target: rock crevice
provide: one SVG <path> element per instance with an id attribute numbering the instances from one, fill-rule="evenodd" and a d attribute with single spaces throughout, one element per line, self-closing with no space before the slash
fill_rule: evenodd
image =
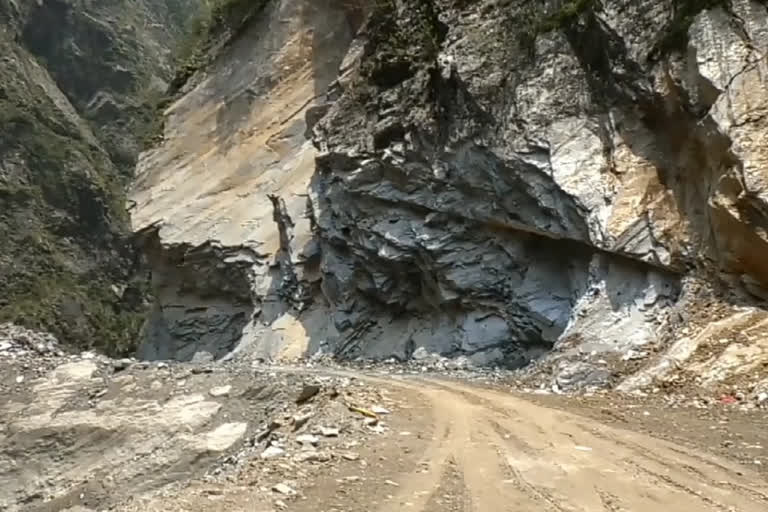
<path id="1" fill-rule="evenodd" d="M 681 11 L 673 0 L 618 0 L 552 5 L 541 20 L 531 19 L 532 3 L 522 0 L 501 7 L 494 2 L 377 2 L 362 26 L 350 22 L 349 11 L 333 2 L 291 5 L 274 0 L 201 79 L 198 86 L 169 110 L 168 140 L 144 159 L 138 190 L 138 225 L 167 220 L 167 241 L 218 239 L 232 247 L 245 242 L 270 257 L 269 269 L 253 282 L 256 296 L 265 297 L 280 289 L 287 293 L 268 314 L 265 309 L 247 344 L 257 353 L 272 357 L 329 353 L 345 358 L 409 358 L 430 353 L 468 357 L 478 364 L 524 365 L 548 350 L 562 359 L 600 357 L 667 343 L 681 296 L 696 295 L 689 283 L 706 281 L 724 303 L 761 304 L 768 273 L 760 257 L 765 223 L 763 121 L 768 12 L 760 2 L 743 0 Z M 216 106 L 216 98 L 230 98 L 218 76 L 235 76 L 254 93 L 252 101 L 276 120 L 304 111 L 301 120 L 267 123 L 253 111 L 238 121 L 238 132 L 177 166 L 179 180 L 205 180 L 209 154 L 243 155 L 241 166 L 196 206 L 161 216 L 160 162 L 172 160 L 184 138 L 193 138 L 208 121 L 192 104 L 227 119 L 236 109 Z M 292 22 L 266 40 L 262 30 L 290 11 Z M 255 225 L 255 229 L 224 228 L 216 223 L 225 218 Z M 258 56 L 245 61 L 237 45 L 246 45 Z M 686 42 L 672 41 L 682 29 Z"/>

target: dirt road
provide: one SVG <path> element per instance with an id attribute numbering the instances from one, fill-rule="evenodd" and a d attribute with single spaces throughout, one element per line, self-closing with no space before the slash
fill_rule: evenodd
<path id="1" fill-rule="evenodd" d="M 422 419 L 431 423 L 432 435 L 414 472 L 398 475 L 396 492 L 376 508 L 382 512 L 405 510 L 418 512 L 567 511 L 646 512 L 658 507 L 673 511 L 763 512 L 768 509 L 768 483 L 751 470 L 713 456 L 640 434 L 617 429 L 583 417 L 540 406 L 508 394 L 451 382 L 405 379 L 375 380 L 377 385 L 397 387 L 405 394 L 425 398 L 433 410 Z"/>
<path id="2" fill-rule="evenodd" d="M 571 397 L 545 404 L 540 398 L 458 382 L 415 376 L 374 374 L 301 367 L 201 367 L 179 364 L 141 364 L 113 373 L 113 362 L 87 358 L 67 361 L 25 376 L 16 361 L 0 366 L 0 383 L 7 385 L 0 406 L 0 509 L 23 512 L 95 512 L 102 510 L 129 512 L 650 512 L 657 508 L 674 512 L 762 512 L 768 510 L 768 480 L 754 469 L 768 444 L 765 425 L 735 423 L 726 418 L 701 423 L 676 410 L 654 409 L 652 416 L 668 418 L 668 429 L 649 430 L 654 435 L 667 435 L 679 425 L 679 444 L 603 423 L 601 416 L 609 397 L 598 407 Z M 755 455 L 746 466 L 709 452 L 724 443 Z M 357 406 L 389 408 L 378 421 L 369 422 Z M 307 388 L 314 393 L 306 404 L 296 403 Z M 267 447 L 280 453 L 266 457 Z M 611 409 L 620 417 L 621 405 Z M 732 429 L 724 439 L 723 426 Z"/>

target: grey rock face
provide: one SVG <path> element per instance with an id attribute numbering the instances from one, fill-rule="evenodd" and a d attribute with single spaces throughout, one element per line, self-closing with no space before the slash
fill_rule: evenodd
<path id="1" fill-rule="evenodd" d="M 743 283 L 753 301 L 768 284 L 768 267 L 754 254 L 766 245 L 762 231 L 749 227 L 766 221 L 765 179 L 764 120 L 768 11 L 758 2 L 741 0 L 708 9 L 681 10 L 673 0 L 605 0 L 583 5 L 574 13 L 561 3 L 417 1 L 404 0 L 395 8 L 378 1 L 353 38 L 337 29 L 324 45 L 313 41 L 314 62 L 332 63 L 334 67 L 313 66 L 314 77 L 334 75 L 302 103 L 304 120 L 279 139 L 285 143 L 249 188 L 226 172 L 228 188 L 211 192 L 213 200 L 163 217 L 166 247 L 183 240 L 225 239 L 231 248 L 239 237 L 260 248 L 270 265 L 253 266 L 252 308 L 262 313 L 246 330 L 251 348 L 273 357 L 297 338 L 303 341 L 292 356 L 334 353 L 338 358 L 423 359 L 448 355 L 468 364 L 522 366 L 554 349 L 571 361 L 583 354 L 623 353 L 665 340 L 670 325 L 666 317 L 692 275 L 730 293 Z M 145 159 L 135 221 L 142 226 L 158 220 L 162 205 L 181 190 L 165 194 L 158 188 L 180 148 L 190 146 L 181 134 L 199 127 L 195 108 L 210 109 L 232 93 L 232 84 L 215 89 L 216 76 L 200 85 L 173 109 L 167 143 Z M 274 137 L 253 110 L 247 138 L 232 137 L 177 166 L 178 176 L 196 179 L 211 161 L 225 169 L 251 154 L 252 136 Z M 284 106 L 274 85 L 246 63 L 234 73 L 229 62 L 219 60 L 213 68 L 244 80 L 270 101 L 257 111 L 280 112 Z M 601 369 L 555 364 L 564 387 L 603 382 L 610 376 Z M 263 28 L 290 4 L 275 0 L 253 24 Z M 308 22 L 331 19 L 321 11 L 347 16 L 322 1 L 309 10 Z M 303 159 L 310 152 L 297 136 L 312 135 L 314 172 L 307 181 Z M 262 207 L 253 213 L 229 191 L 247 195 L 258 190 Z M 216 211 L 255 228 L 218 227 Z M 255 30 L 237 42 L 262 52 L 263 41 Z M 217 147 L 231 158 L 227 164 L 208 156 Z M 272 302 L 278 282 L 290 293 Z M 296 73 L 285 73 L 286 84 L 298 89 Z M 274 74 L 272 59 L 255 58 Z M 308 192 L 300 203 L 295 188 Z M 275 180 L 272 187 L 263 186 L 264 177 Z M 332 58 L 320 48 L 333 47 Z"/>
<path id="2" fill-rule="evenodd" d="M 194 248 L 183 244 L 174 247 L 162 246 L 159 242 L 158 228 L 153 228 L 141 233 L 143 246 L 153 269 L 154 306 L 145 326 L 144 341 L 139 350 L 139 358 L 150 359 L 202 360 L 204 352 L 213 358 L 221 358 L 232 350 L 241 338 L 244 328 L 256 311 L 250 293 L 251 268 L 259 259 L 259 255 L 246 247 L 234 248 L 208 244 Z"/>
<path id="3" fill-rule="evenodd" d="M 338 354 L 407 357 L 422 346 L 447 354 L 469 354 L 501 347 L 511 355 L 527 346 L 552 346 L 566 336 L 580 336 L 601 351 L 654 341 L 653 319 L 679 292 L 677 271 L 664 248 L 648 247 L 635 235 L 609 233 L 614 197 L 620 184 L 610 175 L 610 126 L 606 124 L 611 105 L 598 105 L 576 45 L 557 31 L 539 35 L 531 60 L 501 36 L 508 14 L 478 16 L 472 7 L 460 12 L 436 2 L 438 22 L 411 3 L 398 14 L 376 13 L 406 33 L 414 25 L 409 44 L 393 51 L 416 56 L 407 75 L 397 77 L 382 55 L 389 42 L 382 39 L 383 26 L 373 19 L 362 36 L 364 51 L 358 62 L 358 78 L 313 130 L 320 153 L 311 195 L 317 237 L 321 240 L 323 291 L 336 310 L 336 326 L 343 340 Z M 413 32 L 431 24 L 446 30 L 437 48 Z M 401 343 L 382 342 L 395 324 Z M 610 37 L 594 25 L 590 37 Z M 489 50 L 493 44 L 506 45 L 507 52 Z M 639 79 L 653 72 L 635 67 Z M 389 75 L 392 81 L 381 85 L 379 73 Z M 364 323 L 372 323 L 362 336 L 358 328 Z M 573 29 L 595 17 L 591 13 Z"/>

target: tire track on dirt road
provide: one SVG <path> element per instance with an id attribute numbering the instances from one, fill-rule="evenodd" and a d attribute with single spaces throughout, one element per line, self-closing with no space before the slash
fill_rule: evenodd
<path id="1" fill-rule="evenodd" d="M 546 408 L 508 394 L 450 381 L 437 381 L 415 377 L 390 378 L 364 377 L 384 386 L 399 388 L 406 394 L 415 393 L 428 397 L 436 424 L 450 426 L 449 435 L 437 437 L 428 452 L 440 454 L 440 462 L 431 466 L 432 478 L 415 480 L 404 476 L 410 482 L 398 496 L 398 503 L 410 503 L 408 510 L 416 512 L 439 512 L 429 499 L 414 501 L 413 493 L 431 496 L 437 489 L 440 477 L 447 469 L 443 464 L 452 458 L 463 475 L 471 511 L 582 512 L 648 511 L 662 504 L 669 510 L 764 512 L 768 507 L 765 498 L 768 486 L 756 473 L 712 455 L 674 451 L 671 443 L 645 435 L 618 429 L 563 411 Z M 392 507 L 382 506 L 378 512 L 391 512 Z"/>

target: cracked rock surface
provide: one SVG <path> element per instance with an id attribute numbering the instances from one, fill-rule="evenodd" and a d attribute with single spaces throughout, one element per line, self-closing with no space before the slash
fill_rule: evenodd
<path id="1" fill-rule="evenodd" d="M 765 257 L 768 214 L 766 137 L 768 8 L 760 1 L 711 2 L 708 9 L 670 0 L 559 2 L 533 8 L 531 2 L 402 1 L 376 4 L 271 0 L 246 30 L 187 85 L 186 93 L 167 113 L 165 142 L 143 156 L 133 194 L 135 230 L 155 226 L 160 274 L 181 276 L 194 267 L 184 261 L 164 267 L 175 247 L 186 245 L 206 253 L 206 276 L 223 273 L 201 286 L 181 278 L 156 305 L 156 315 L 144 343 L 151 354 L 179 344 L 192 332 L 204 342 L 174 353 L 185 360 L 201 348 L 218 357 L 295 358 L 324 354 L 346 359 L 461 358 L 476 366 L 499 365 L 517 368 L 538 360 L 558 385 L 579 387 L 583 379 L 616 383 L 615 375 L 601 367 L 628 354 L 652 354 L 681 336 L 678 330 L 715 310 L 724 318 L 747 306 L 760 313 L 768 281 Z M 250 255 L 236 261 L 205 249 L 212 244 Z"/>

